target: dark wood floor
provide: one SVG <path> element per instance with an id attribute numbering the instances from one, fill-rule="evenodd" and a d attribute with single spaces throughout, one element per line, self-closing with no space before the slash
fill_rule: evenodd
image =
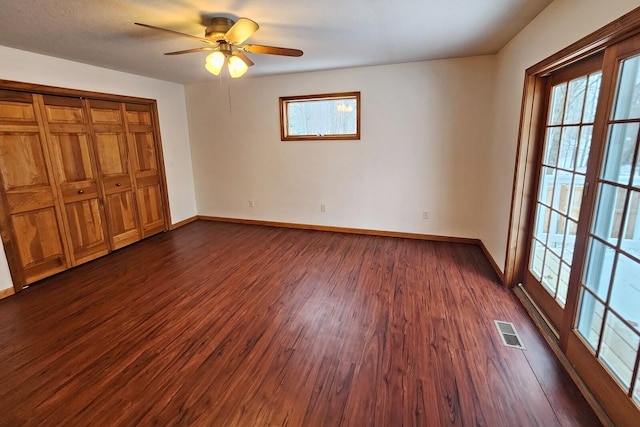
<path id="1" fill-rule="evenodd" d="M 44 281 L 0 302 L 0 425 L 76 426 L 81 425 L 315 426 L 534 426 L 587 426 L 600 424 L 510 291 L 500 286 L 480 249 L 469 245 L 198 221 L 171 232 L 159 235 Z M 492 320 L 514 321 L 528 349 L 524 351 L 502 346 Z"/>

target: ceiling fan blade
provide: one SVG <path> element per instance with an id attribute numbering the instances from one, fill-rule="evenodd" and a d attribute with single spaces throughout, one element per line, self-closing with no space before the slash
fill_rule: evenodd
<path id="1" fill-rule="evenodd" d="M 247 18 L 239 18 L 233 26 L 227 31 L 225 35 L 225 39 L 232 44 L 238 44 L 242 43 L 246 40 L 258 30 L 259 26 L 257 23 Z"/>
<path id="2" fill-rule="evenodd" d="M 269 54 L 287 56 L 299 57 L 303 55 L 303 51 L 296 49 L 285 48 L 269 46 L 257 45 L 246 45 L 241 48 L 247 52 L 261 54 Z"/>
<path id="3" fill-rule="evenodd" d="M 204 38 L 199 37 L 167 29 L 153 26 L 141 23 L 135 23 L 135 25 L 141 26 L 143 27 L 152 29 L 169 33 L 175 35 L 186 37 L 203 42 L 209 44 L 213 44 L 213 42 Z"/>
<path id="4" fill-rule="evenodd" d="M 246 55 L 241 51 L 234 50 L 233 55 L 236 56 L 240 57 L 247 66 L 253 66 L 254 64 L 247 55 Z"/>
<path id="5" fill-rule="evenodd" d="M 190 49 L 178 51 L 164 53 L 164 55 L 177 55 L 196 52 L 205 51 L 217 50 L 219 48 L 216 46 L 205 46 L 207 47 L 203 47 Z"/>

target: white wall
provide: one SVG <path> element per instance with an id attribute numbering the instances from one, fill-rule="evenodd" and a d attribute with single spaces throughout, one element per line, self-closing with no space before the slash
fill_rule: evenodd
<path id="1" fill-rule="evenodd" d="M 184 89 L 182 85 L 91 66 L 0 46 L 0 79 L 10 80 L 84 90 L 156 99 L 157 102 L 172 221 L 174 223 L 196 215 L 195 198 L 184 93 Z M 10 288 L 12 284 L 3 247 L 0 244 L 0 290 Z"/>
<path id="2" fill-rule="evenodd" d="M 482 159 L 490 125 L 493 85 L 494 57 L 468 58 L 255 78 L 187 85 L 186 94 L 198 210 L 199 214 L 204 215 L 464 237 L 479 237 L 479 202 L 485 191 L 479 178 L 484 170 Z M 361 141 L 280 141 L 278 98 L 284 96 L 336 92 L 361 91 Z M 430 220 L 422 219 L 423 210 L 429 210 Z M 320 204 L 326 204 L 326 213 L 320 213 Z M 255 200 L 255 207 L 249 208 L 249 199 Z"/>
<path id="3" fill-rule="evenodd" d="M 508 44 L 497 55 L 496 84 L 492 139 L 488 139 L 485 173 L 487 190 L 483 204 L 484 219 L 479 236 L 498 264 L 504 267 L 505 260 L 508 228 L 519 124 L 525 70 L 551 55 L 639 6 L 638 0 L 555 0 Z"/>

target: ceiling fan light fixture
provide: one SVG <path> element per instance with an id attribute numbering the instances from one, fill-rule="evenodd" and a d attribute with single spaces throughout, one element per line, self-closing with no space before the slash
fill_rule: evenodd
<path id="1" fill-rule="evenodd" d="M 206 46 L 164 53 L 167 55 L 177 55 L 205 51 L 215 51 L 206 57 L 205 68 L 212 74 L 219 76 L 226 61 L 229 74 L 233 79 L 244 75 L 253 62 L 244 52 L 252 53 L 298 57 L 303 55 L 302 50 L 262 45 L 242 44 L 260 28 L 257 23 L 247 18 L 239 18 L 235 21 L 229 18 L 219 16 L 211 18 L 211 23 L 206 29 L 204 38 L 142 23 L 134 23 L 136 25 L 162 32 L 197 40 L 205 44 Z"/>
<path id="2" fill-rule="evenodd" d="M 211 73 L 215 75 L 219 75 L 221 71 L 225 61 L 225 54 L 219 51 L 216 51 L 206 57 L 205 68 Z"/>
<path id="3" fill-rule="evenodd" d="M 235 56 L 230 56 L 228 59 L 228 67 L 229 73 L 232 78 L 236 78 L 240 77 L 245 74 L 248 69 L 248 65 L 239 57 Z"/>

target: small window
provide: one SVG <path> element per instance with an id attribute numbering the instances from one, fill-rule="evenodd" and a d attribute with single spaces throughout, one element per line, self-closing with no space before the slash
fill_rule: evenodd
<path id="1" fill-rule="evenodd" d="M 299 140 L 360 140 L 360 92 L 340 93 L 285 97 L 280 97 L 281 141 Z"/>

